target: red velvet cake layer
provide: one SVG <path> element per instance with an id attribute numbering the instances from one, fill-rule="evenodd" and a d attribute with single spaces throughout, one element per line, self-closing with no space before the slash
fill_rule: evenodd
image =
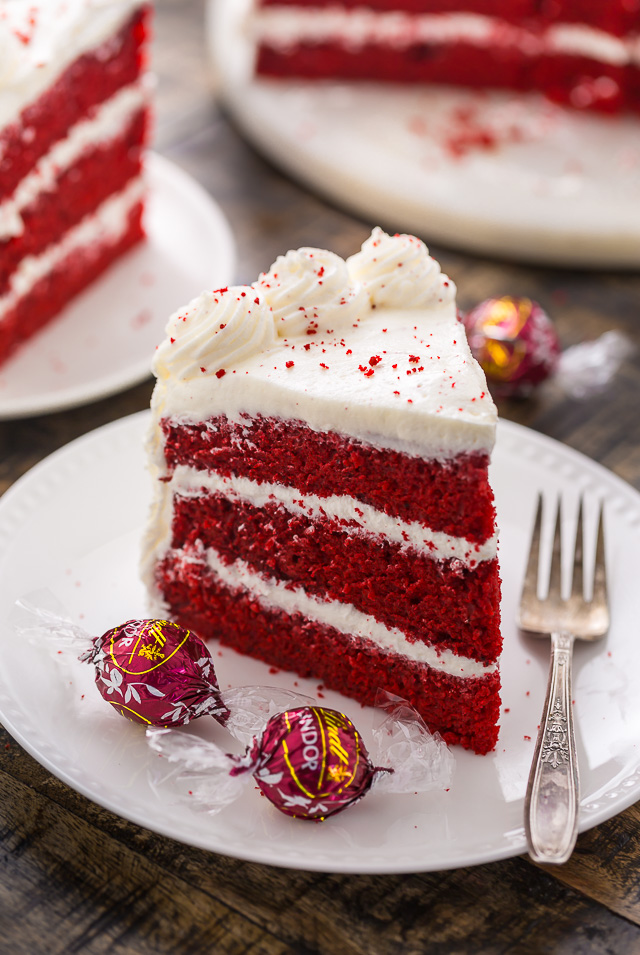
<path id="1" fill-rule="evenodd" d="M 500 704 L 498 672 L 477 678 L 462 679 L 448 675 L 395 653 L 381 651 L 373 643 L 341 633 L 333 628 L 316 623 L 298 614 L 292 616 L 265 608 L 255 599 L 243 592 L 233 592 L 222 586 L 199 564 L 191 562 L 172 563 L 168 557 L 158 570 L 158 585 L 172 608 L 172 616 L 183 625 L 193 629 L 205 638 L 218 638 L 223 643 L 275 666 L 318 679 L 327 687 L 370 706 L 375 703 L 378 691 L 382 688 L 409 701 L 433 731 L 439 731 L 448 743 L 457 743 L 478 753 L 487 753 L 495 746 Z"/>
<path id="2" fill-rule="evenodd" d="M 18 120 L 0 132 L 0 201 L 11 195 L 20 181 L 34 166 L 39 158 L 46 154 L 54 143 L 65 137 L 69 129 L 82 118 L 90 117 L 93 109 L 123 87 L 132 83 L 138 78 L 144 65 L 144 51 L 150 7 L 140 8 L 115 37 L 110 38 L 94 50 L 79 57 L 62 74 L 54 85 L 23 110 Z"/>
<path id="3" fill-rule="evenodd" d="M 499 625 L 500 586 L 497 560 L 479 562 L 473 569 L 466 568 L 457 560 L 439 561 L 380 537 L 342 529 L 336 521 L 314 520 L 287 511 L 282 505 L 268 504 L 262 509 L 245 502 L 231 501 L 218 493 L 195 497 L 175 497 L 172 547 L 194 552 L 196 541 L 215 549 L 225 563 L 242 558 L 255 571 L 302 588 L 309 594 L 350 605 L 388 626 L 402 631 L 410 642 L 422 642 L 485 662 L 496 662 L 502 643 Z"/>
<path id="4" fill-rule="evenodd" d="M 640 109 L 640 71 L 637 66 L 618 66 L 581 57 L 561 54 L 524 58 L 514 47 L 484 47 L 462 42 L 452 44 L 419 44 L 400 48 L 369 44 L 357 49 L 328 43 L 299 44 L 292 52 L 262 46 L 258 52 L 256 71 L 263 75 L 317 79 L 376 80 L 390 82 L 447 84 L 476 88 L 498 88 L 524 92 L 540 91 L 555 102 L 577 108 L 608 112 Z"/>
<path id="5" fill-rule="evenodd" d="M 57 243 L 62 235 L 95 209 L 113 193 L 121 191 L 129 180 L 141 174 L 143 146 L 146 139 L 147 115 L 145 110 L 140 110 L 131 120 L 119 138 L 100 144 L 85 152 L 75 164 L 60 174 L 53 190 L 41 193 L 34 202 L 20 212 L 25 227 L 22 233 L 4 242 L 0 241 L 0 297 L 8 291 L 12 274 L 24 256 L 39 254 L 50 245 Z"/>
<path id="6" fill-rule="evenodd" d="M 298 421 L 246 416 L 246 421 L 241 423 L 219 418 L 191 425 L 162 420 L 168 469 L 181 464 L 226 475 L 237 475 L 261 482 L 277 483 L 319 496 L 346 495 L 395 517 L 423 523 L 434 530 L 482 543 L 493 535 L 495 523 L 493 496 L 487 480 L 488 454 L 466 453 L 445 461 L 430 461 L 388 449 L 380 449 L 332 432 L 317 432 Z"/>
<path id="7" fill-rule="evenodd" d="M 72 297 L 84 289 L 108 267 L 117 258 L 143 238 L 142 216 L 143 206 L 139 202 L 129 213 L 126 231 L 115 244 L 97 243 L 74 251 L 47 276 L 40 280 L 0 322 L 0 364 L 13 354 L 17 347 L 53 318 Z"/>

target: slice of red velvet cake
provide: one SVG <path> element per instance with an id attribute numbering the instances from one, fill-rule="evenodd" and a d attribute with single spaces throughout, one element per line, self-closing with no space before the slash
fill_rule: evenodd
<path id="1" fill-rule="evenodd" d="M 399 4 L 386 0 L 256 0 L 250 23 L 257 48 L 257 70 L 262 75 L 436 83 L 542 92 L 555 101 L 577 108 L 614 112 L 625 109 L 640 110 L 640 2 L 636 0 L 457 0 L 405 0 Z"/>
<path id="2" fill-rule="evenodd" d="M 144 73 L 149 4 L 136 0 L 0 0 L 0 362 L 6 360 L 17 347 L 58 313 L 68 301 L 143 236 L 142 217 L 144 198 L 142 160 L 148 125 L 148 87 Z"/>
<path id="3" fill-rule="evenodd" d="M 149 454 L 156 492 L 142 562 L 154 616 L 167 616 L 271 664 L 310 677 L 364 703 L 373 704 L 379 687 L 407 699 L 444 738 L 484 754 L 495 746 L 499 708 L 500 599 L 494 505 L 487 474 L 496 421 L 495 408 L 456 316 L 454 288 L 418 238 L 389 236 L 377 228 L 360 252 L 346 261 L 325 250 L 301 249 L 283 256 L 253 285 L 206 292 L 170 319 L 166 339 L 157 350 Z"/>

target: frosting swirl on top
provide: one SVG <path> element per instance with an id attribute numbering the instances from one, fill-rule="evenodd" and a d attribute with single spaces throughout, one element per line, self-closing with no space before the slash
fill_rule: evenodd
<path id="1" fill-rule="evenodd" d="M 206 291 L 170 317 L 166 330 L 166 337 L 155 353 L 153 371 L 159 379 L 173 378 L 184 380 L 214 375 L 220 377 L 235 364 L 273 345 L 276 340 L 272 310 L 251 286 L 236 286 L 214 291 Z"/>
<path id="2" fill-rule="evenodd" d="M 276 330 L 279 336 L 283 338 L 326 331 L 328 326 L 333 329 L 343 323 L 351 324 L 369 309 L 368 296 L 361 287 L 351 283 L 345 261 L 338 255 L 326 250 L 311 248 L 302 248 L 278 257 L 267 273 L 262 273 L 253 288 L 258 289 L 273 310 Z"/>
<path id="3" fill-rule="evenodd" d="M 440 301 L 451 301 L 455 296 L 455 284 L 441 273 L 439 264 L 431 257 L 425 244 L 418 238 L 404 234 L 390 236 L 377 226 L 362 246 L 361 251 L 347 258 L 347 265 L 352 281 L 361 282 L 367 291 L 374 306 L 403 309 L 420 308 L 433 305 Z"/>

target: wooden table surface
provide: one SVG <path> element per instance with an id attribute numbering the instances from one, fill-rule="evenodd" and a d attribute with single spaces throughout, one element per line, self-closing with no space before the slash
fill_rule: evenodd
<path id="1" fill-rule="evenodd" d="M 562 867 L 542 869 L 523 857 L 475 867 L 423 874 L 372 876 L 308 873 L 242 862 L 185 846 L 117 817 L 73 791 L 38 764 L 4 730 L 0 735 L 0 954 L 190 952 L 349 955 L 384 953 L 623 953 L 640 951 L 640 803 L 580 836 L 572 860 Z M 203 46 L 203 0 L 158 0 L 153 65 L 158 78 L 155 148 L 196 178 L 215 197 L 233 225 L 239 252 L 236 282 L 250 281 L 281 252 L 303 245 L 327 247 L 347 256 L 357 249 L 375 223 L 357 220 L 290 181 L 253 151 L 215 106 Z M 526 294 L 540 301 L 553 314 L 564 347 L 616 328 L 640 345 L 640 275 L 533 268 L 473 257 L 431 244 L 431 250 L 457 284 L 462 308 L 495 294 Z M 570 399 L 552 383 L 524 402 L 500 402 L 500 414 L 556 438 L 603 464 L 640 489 L 640 353 L 638 349 L 603 393 L 583 400 Z M 152 384 L 151 379 L 124 393 L 74 410 L 0 423 L 0 494 L 41 458 L 76 437 L 148 405 Z"/>

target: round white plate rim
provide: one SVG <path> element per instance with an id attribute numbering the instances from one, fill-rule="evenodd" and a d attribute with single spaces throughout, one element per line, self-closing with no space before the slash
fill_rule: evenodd
<path id="1" fill-rule="evenodd" d="M 151 378 L 151 367 L 152 355 L 149 354 L 103 376 L 48 393 L 20 396 L 12 398 L 0 391 L 0 420 L 16 419 L 39 414 L 66 410 L 110 396 Z M 220 271 L 222 282 L 232 280 L 236 261 L 235 240 L 230 226 L 220 207 L 210 194 L 191 176 L 170 160 L 153 151 L 146 153 L 145 163 L 151 184 L 160 189 L 175 191 L 185 198 L 185 210 L 197 203 L 200 214 L 206 215 L 210 224 L 212 239 L 222 264 Z M 91 286 L 92 291 L 100 288 L 101 276 Z M 29 349 L 28 342 L 22 349 Z"/>
<path id="2" fill-rule="evenodd" d="M 590 199 L 591 227 L 565 214 L 550 227 L 533 213 L 501 221 L 473 208 L 472 190 L 468 209 L 451 208 L 432 190 L 427 199 L 414 196 L 410 199 L 388 187 L 382 188 L 371 181 L 365 163 L 356 168 L 340 168 L 333 159 L 346 146 L 336 129 L 323 128 L 323 135 L 331 139 L 331 155 L 319 156 L 300 139 L 292 136 L 284 118 L 286 110 L 284 94 L 294 96 L 297 88 L 311 98 L 306 111 L 313 114 L 313 103 L 322 104 L 324 96 L 338 95 L 345 84 L 255 79 L 246 75 L 248 70 L 237 65 L 248 60 L 249 33 L 243 27 L 246 6 L 251 0 L 243 0 L 243 9 L 238 0 L 208 0 L 208 41 L 218 96 L 245 136 L 270 158 L 300 182 L 363 218 L 396 230 L 416 232 L 431 241 L 476 253 L 544 265 L 575 267 L 637 269 L 640 262 L 640 230 L 627 223 L 624 229 L 610 227 L 596 213 L 596 206 Z M 526 197 L 526 186 L 511 187 L 503 183 L 511 209 Z M 452 181 L 464 187 L 466 176 L 464 163 Z M 384 137 L 369 143 L 372 163 Z M 371 84 L 359 84 L 365 95 Z M 352 96 L 357 85 L 346 83 Z M 438 100 L 438 89 L 429 94 Z M 393 176 L 386 175 L 385 182 L 393 182 Z M 461 90 L 453 95 L 470 95 Z"/>
<path id="3" fill-rule="evenodd" d="M 231 847 L 218 839 L 200 838 L 192 831 L 186 836 L 175 829 L 156 820 L 151 824 L 146 813 L 103 796 L 99 787 L 83 781 L 81 767 L 73 766 L 68 771 L 37 744 L 39 728 L 11 718 L 6 706 L 11 700 L 10 690 L 4 683 L 4 673 L 0 669 L 0 719 L 15 739 L 45 767 L 71 787 L 106 808 L 139 825 L 193 846 L 254 862 L 308 870 L 362 873 L 397 873 L 415 871 L 429 871 L 490 862 L 516 855 L 525 850 L 524 842 L 517 841 L 487 848 L 474 858 L 439 860 L 437 865 L 430 865 L 428 860 L 415 861 L 410 865 L 405 858 L 399 863 L 391 859 L 362 864 L 345 864 L 338 859 L 300 857 L 294 850 L 288 857 L 282 846 L 263 850 L 245 846 Z M 0 500 L 0 564 L 8 558 L 12 540 L 26 514 L 42 500 L 42 481 L 52 479 L 52 486 L 69 465 L 82 466 L 83 456 L 109 451 L 109 442 L 126 442 L 129 437 L 139 437 L 149 421 L 149 411 L 143 411 L 103 426 L 72 441 L 36 465 L 13 485 Z M 512 422 L 500 421 L 499 426 L 499 441 L 517 446 L 526 441 L 539 450 L 557 455 L 629 498 L 639 507 L 640 493 L 603 466 L 555 440 Z M 615 800 L 581 817 L 580 831 L 591 828 L 625 809 L 640 797 L 640 752 L 637 761 L 623 781 L 631 782 L 623 795 L 617 792 Z"/>

